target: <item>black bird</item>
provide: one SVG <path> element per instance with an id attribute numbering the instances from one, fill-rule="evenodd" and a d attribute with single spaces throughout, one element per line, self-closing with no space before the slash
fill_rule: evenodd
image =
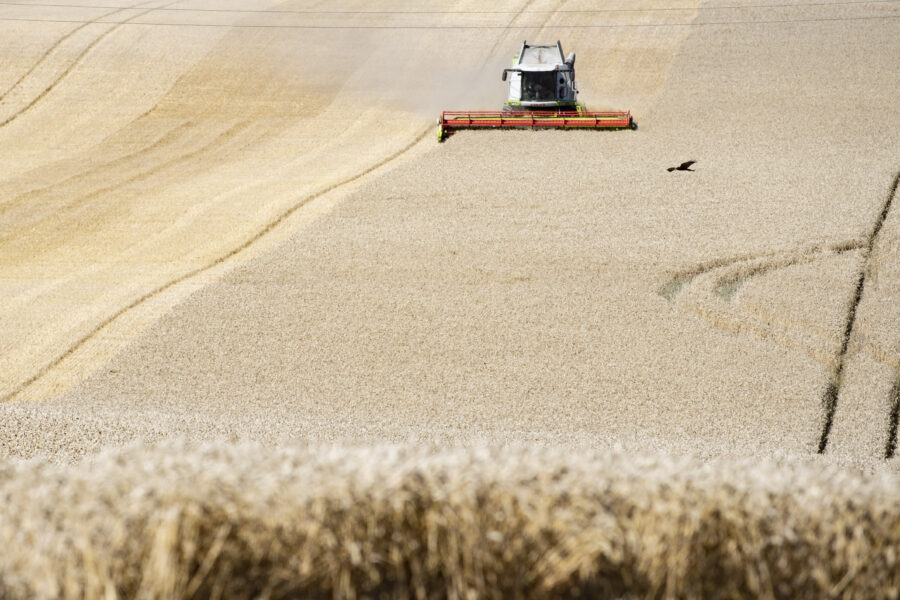
<path id="1" fill-rule="evenodd" d="M 666 170 L 670 172 L 677 170 L 682 171 L 689 171 L 693 172 L 694 170 L 690 168 L 696 161 L 694 160 L 690 160 L 683 163 L 677 167 L 671 167 Z"/>

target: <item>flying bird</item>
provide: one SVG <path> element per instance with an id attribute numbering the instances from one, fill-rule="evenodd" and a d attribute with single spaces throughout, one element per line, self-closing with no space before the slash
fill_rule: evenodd
<path id="1" fill-rule="evenodd" d="M 689 171 L 693 172 L 694 170 L 690 168 L 697 161 L 693 160 L 690 160 L 683 163 L 677 167 L 671 167 L 666 170 L 670 172 L 677 170 L 684 171 Z"/>

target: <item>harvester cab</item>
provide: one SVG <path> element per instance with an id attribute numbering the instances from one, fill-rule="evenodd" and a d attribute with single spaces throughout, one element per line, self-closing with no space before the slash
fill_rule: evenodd
<path id="1" fill-rule="evenodd" d="M 570 53 L 565 59 L 560 41 L 553 45 L 529 45 L 525 40 L 519 53 L 513 60 L 512 67 L 503 70 L 502 79 L 508 82 L 508 98 L 501 111 L 444 111 L 438 121 L 438 140 L 442 141 L 454 132 L 463 129 L 546 128 L 569 129 L 636 129 L 630 112 L 588 112 L 578 102 L 574 67 L 576 54 Z"/>
<path id="2" fill-rule="evenodd" d="M 563 110 L 574 111 L 578 109 L 576 97 L 578 91 L 575 86 L 575 52 L 564 58 L 560 41 L 553 45 L 530 45 L 525 41 L 518 55 L 514 58 L 512 67 L 503 71 L 502 79 L 508 82 L 509 94 L 503 110 L 507 111 L 536 110 Z"/>

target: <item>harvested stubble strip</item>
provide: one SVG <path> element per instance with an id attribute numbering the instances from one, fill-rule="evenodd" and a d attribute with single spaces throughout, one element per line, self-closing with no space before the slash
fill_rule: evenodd
<path id="1" fill-rule="evenodd" d="M 589 454 L 535 447 L 443 450 L 401 447 L 267 449 L 259 446 L 218 444 L 196 447 L 173 444 L 157 448 L 139 447 L 98 455 L 72 468 L 41 462 L 10 461 L 0 465 L 0 545 L 0 598 L 371 597 L 417 597 L 421 598 L 622 596 L 629 597 L 826 597 L 892 597 L 900 586 L 898 480 L 889 475 L 864 475 L 811 463 L 740 461 L 709 463 L 663 457 Z"/>

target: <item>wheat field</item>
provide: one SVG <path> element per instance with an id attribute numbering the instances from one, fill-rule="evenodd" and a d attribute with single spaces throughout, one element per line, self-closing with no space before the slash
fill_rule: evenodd
<path id="1" fill-rule="evenodd" d="M 202 1 L 65 4 L 26 0 L 0 5 L 0 480 L 0 597 L 650 597 L 897 597 L 896 443 L 900 400 L 900 59 L 900 2 L 731 3 L 651 0 L 597 4 L 574 0 L 404 2 Z M 497 109 L 506 95 L 499 76 L 523 38 L 575 50 L 579 97 L 591 109 L 631 109 L 637 131 L 462 131 L 438 145 L 433 121 L 442 109 Z M 694 159 L 692 173 L 667 169 Z"/>
<path id="2" fill-rule="evenodd" d="M 0 473 L 5 503 L 17 516 L 0 515 L 0 537 L 6 545 L 31 538 L 30 551 L 0 555 L 0 591 L 6 597 L 69 598 L 122 596 L 159 598 L 432 597 L 826 597 L 891 598 L 899 584 L 896 547 L 900 541 L 896 477 L 864 476 L 824 465 L 747 460 L 703 461 L 617 452 L 583 454 L 577 462 L 565 451 L 524 446 L 495 451 L 377 445 L 361 448 L 283 446 L 276 450 L 250 445 L 168 443 L 155 448 L 135 446 L 122 451 L 101 453 L 76 467 L 27 464 L 6 465 Z M 52 527 L 71 535 L 47 536 Z"/>

